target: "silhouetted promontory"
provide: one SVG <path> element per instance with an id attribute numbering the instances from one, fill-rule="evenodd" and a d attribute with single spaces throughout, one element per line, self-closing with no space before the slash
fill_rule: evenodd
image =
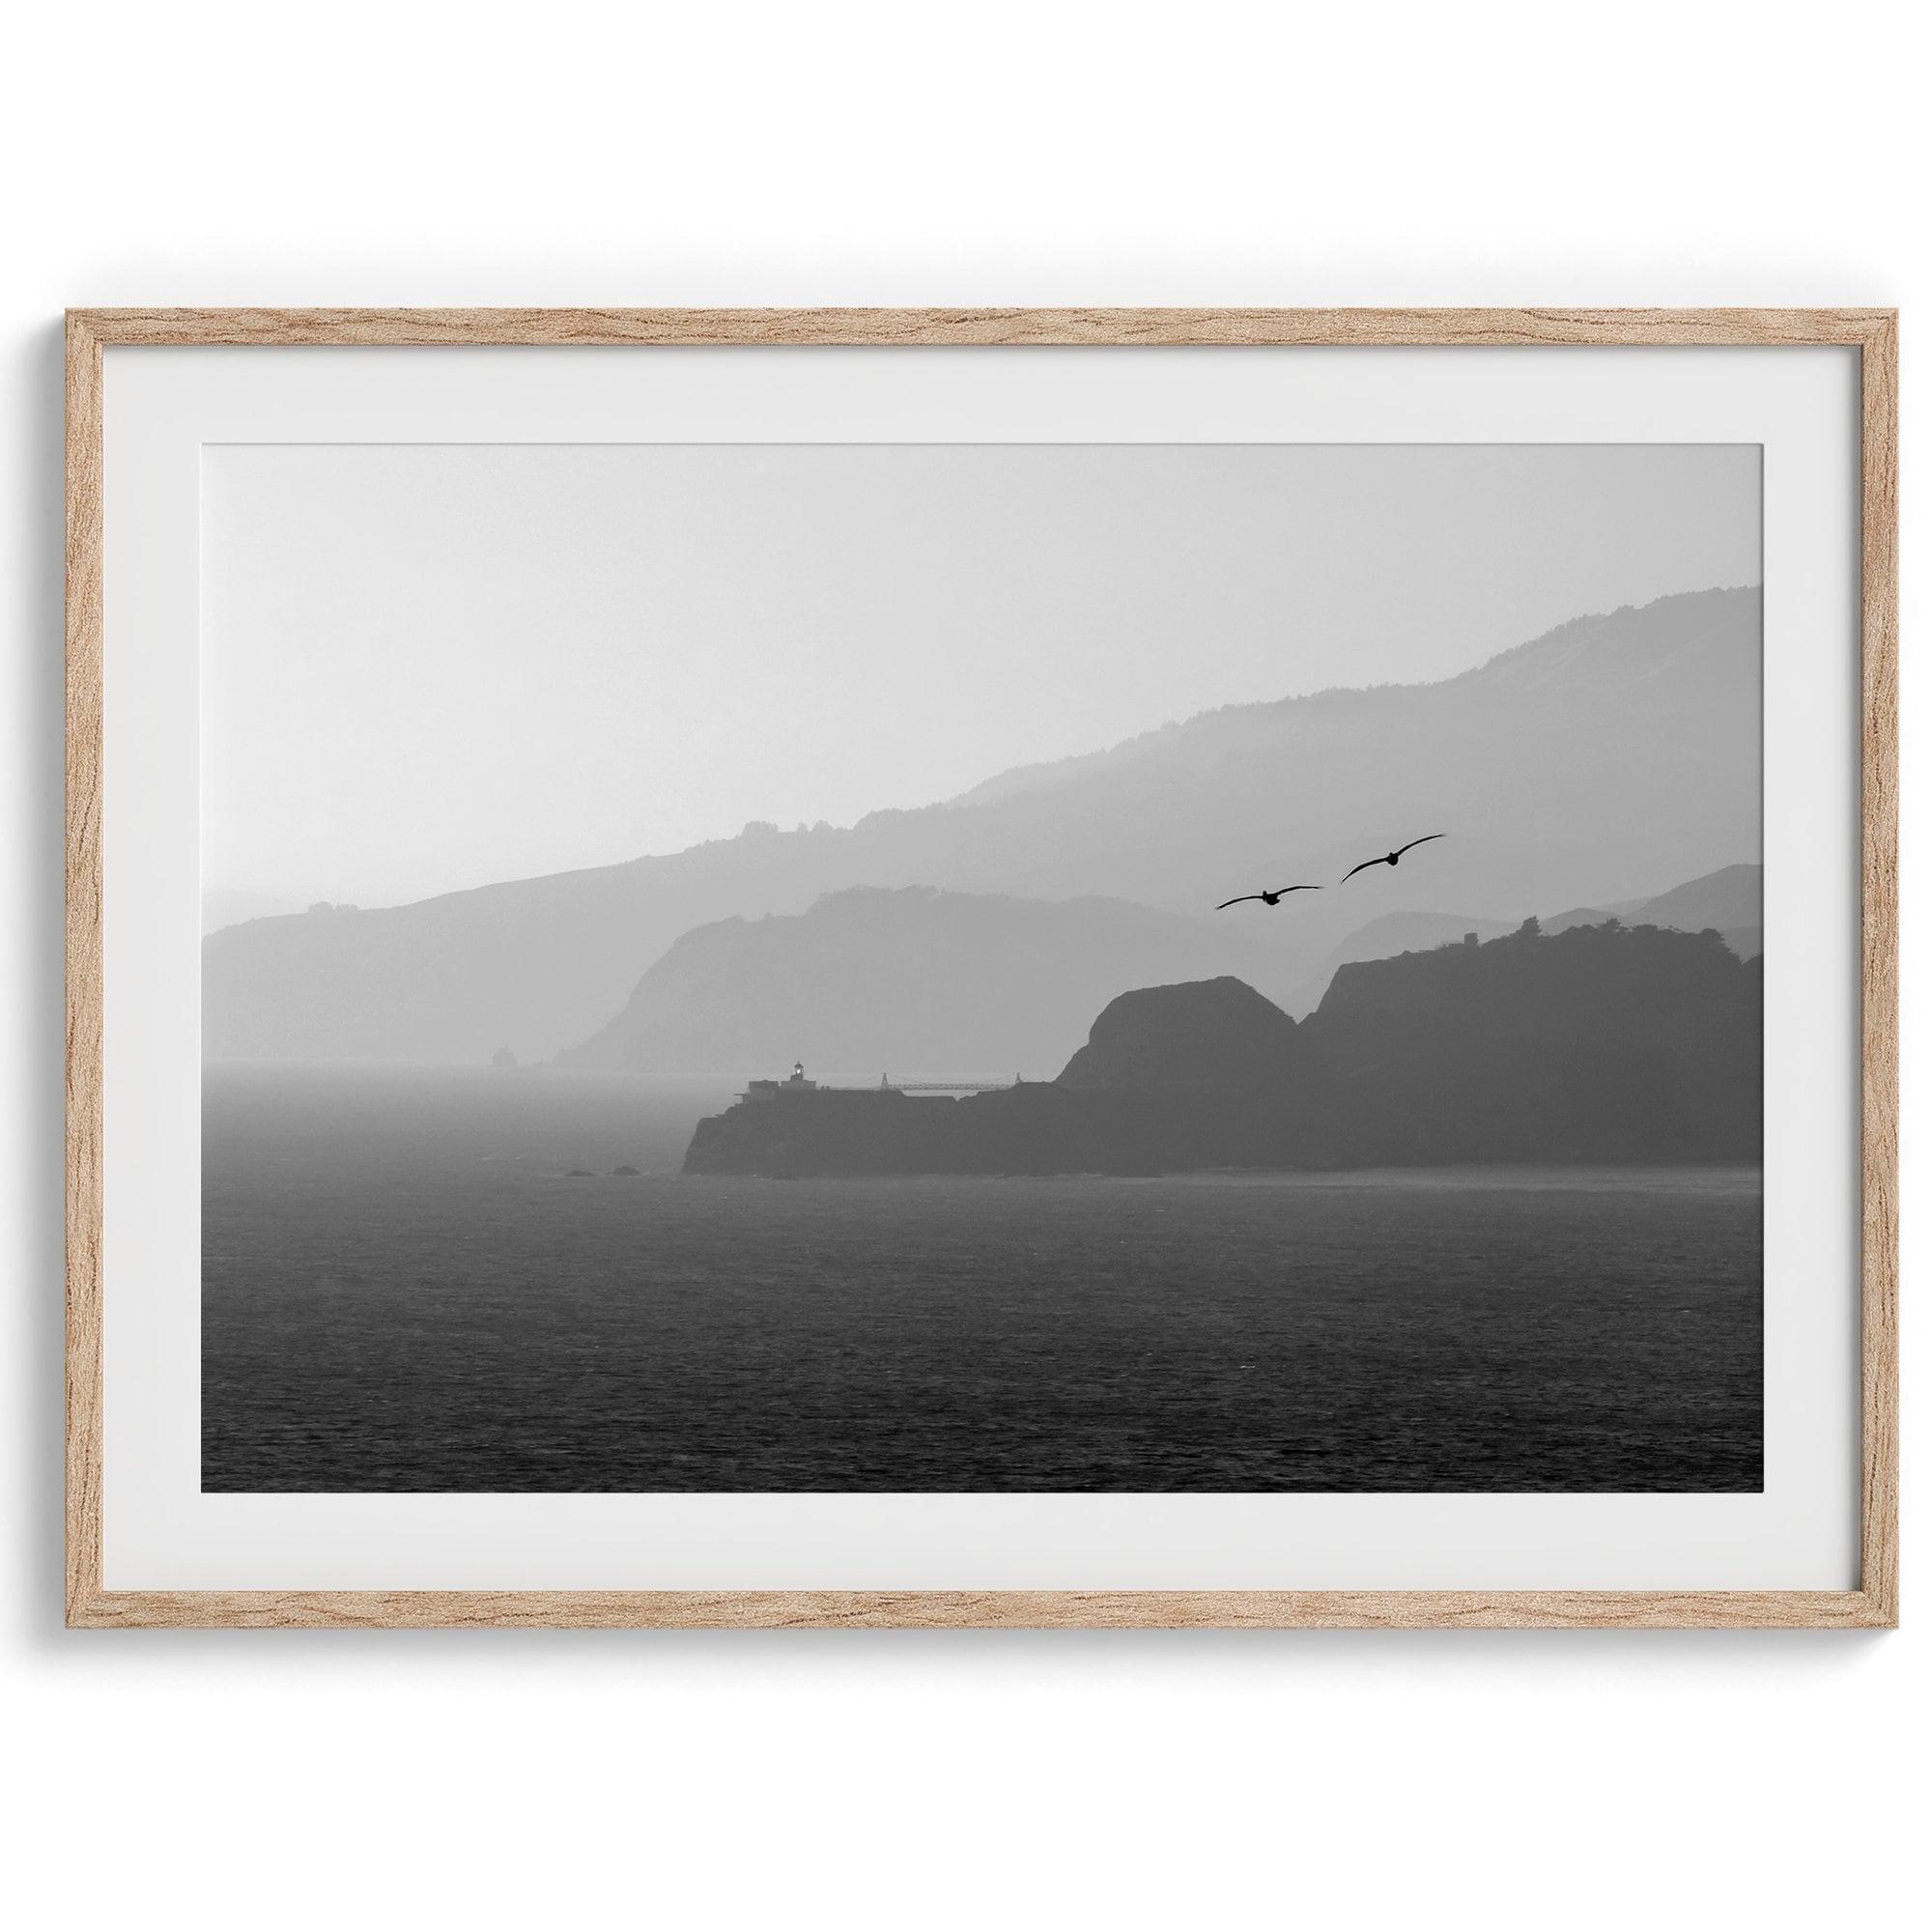
<path id="1" fill-rule="evenodd" d="M 1286 1012 L 1238 979 L 1221 976 L 1206 981 L 1136 989 L 1115 998 L 1093 1023 L 1088 1040 L 1062 1070 L 1057 1085 L 1075 1090 L 1225 1088 L 1289 1082 L 1304 1075 L 1309 1064 L 1305 1035 Z"/>
<path id="2" fill-rule="evenodd" d="M 1691 933 L 1608 922 L 1547 935 L 1531 920 L 1508 936 L 1342 966 L 1317 1012 L 1299 1024 L 1239 980 L 1229 978 L 1135 990 L 1111 1002 L 1058 1079 L 955 1099 L 883 1091 L 767 1088 L 697 1126 L 685 1170 L 717 1174 L 1183 1172 L 1214 1168 L 1330 1168 L 1498 1162 L 1754 1162 L 1761 1156 L 1762 968 L 1730 951 L 1716 930 Z"/>

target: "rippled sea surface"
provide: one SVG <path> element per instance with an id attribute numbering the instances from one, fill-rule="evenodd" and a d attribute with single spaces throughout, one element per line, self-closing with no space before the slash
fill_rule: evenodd
<path id="1" fill-rule="evenodd" d="M 728 1101 L 730 1089 L 557 1074 L 214 1071 L 205 1081 L 203 1485 L 213 1491 L 1755 1491 L 1761 1484 L 1761 1184 L 1758 1170 L 1433 1170 L 1336 1176 L 778 1180 L 685 1178 L 676 1171 L 694 1120 Z"/>

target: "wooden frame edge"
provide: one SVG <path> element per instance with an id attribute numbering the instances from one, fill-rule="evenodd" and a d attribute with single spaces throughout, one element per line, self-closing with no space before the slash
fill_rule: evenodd
<path id="1" fill-rule="evenodd" d="M 1898 326 L 1895 312 L 1871 318 L 1861 345 L 1861 1582 L 1886 1626 L 1899 1622 L 1899 1294 L 1898 774 Z"/>
<path id="2" fill-rule="evenodd" d="M 242 1628 L 1082 1629 L 1872 1629 L 1894 1621 L 1868 1592 L 1441 1592 L 1398 1590 L 1252 1592 L 1004 1591 L 807 1592 L 540 1592 L 532 1591 L 99 1592 L 76 1605 L 76 1628 Z"/>
<path id="3" fill-rule="evenodd" d="M 265 308 L 71 310 L 70 317 L 103 346 L 1208 346 L 1224 344 L 1300 346 L 1863 346 L 1896 318 L 1892 310 L 1847 308 Z"/>
<path id="4" fill-rule="evenodd" d="M 72 1628 L 1894 1628 L 1898 1622 L 1897 311 L 1888 309 L 71 309 L 66 317 L 67 1105 L 66 1622 Z M 103 486 L 102 351 L 109 346 L 1013 345 L 1038 346 L 1847 346 L 1861 351 L 1862 800 L 1861 927 L 1861 1588 L 1852 1591 L 1291 1592 L 110 1592 L 103 1585 L 101 804 Z"/>
<path id="5" fill-rule="evenodd" d="M 102 1216 L 103 1046 L 101 862 L 103 478 L 102 340 L 84 316 L 69 313 L 65 355 L 66 640 L 66 1599 L 69 1623 L 86 1622 L 86 1606 L 100 1596 L 103 1559 Z"/>

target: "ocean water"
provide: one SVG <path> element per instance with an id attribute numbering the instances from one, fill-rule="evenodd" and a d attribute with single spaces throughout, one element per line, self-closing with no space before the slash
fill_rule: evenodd
<path id="1" fill-rule="evenodd" d="M 676 1172 L 694 1121 L 729 1101 L 729 1084 L 658 1084 L 584 1074 L 213 1069 L 204 1094 L 203 1479 L 207 1491 L 1756 1491 L 1762 1466 L 1761 1177 L 1755 1168 L 1435 1170 L 1341 1175 L 775 1180 L 685 1177 Z"/>

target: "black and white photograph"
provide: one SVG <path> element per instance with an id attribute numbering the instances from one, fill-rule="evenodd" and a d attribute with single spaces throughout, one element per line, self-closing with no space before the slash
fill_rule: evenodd
<path id="1" fill-rule="evenodd" d="M 1932 1645 L 1913 1628 L 1911 1553 L 1932 1527 L 1927 1371 L 1932 1027 L 1925 1023 L 1932 684 L 1907 641 L 1932 574 L 1915 361 L 1932 291 L 1918 18 L 1900 7 L 1040 5 L 465 8 L 384 0 L 316 10 L 105 4 L 11 13 L 0 489 L 5 1312 L 0 1676 L 14 1920 L 61 1932 L 1891 1932 L 1923 1917 Z"/>
<path id="2" fill-rule="evenodd" d="M 1761 453 L 1748 444 L 255 444 L 208 447 L 202 460 L 202 1466 L 204 1492 L 1757 1492 L 1764 1483 Z"/>

